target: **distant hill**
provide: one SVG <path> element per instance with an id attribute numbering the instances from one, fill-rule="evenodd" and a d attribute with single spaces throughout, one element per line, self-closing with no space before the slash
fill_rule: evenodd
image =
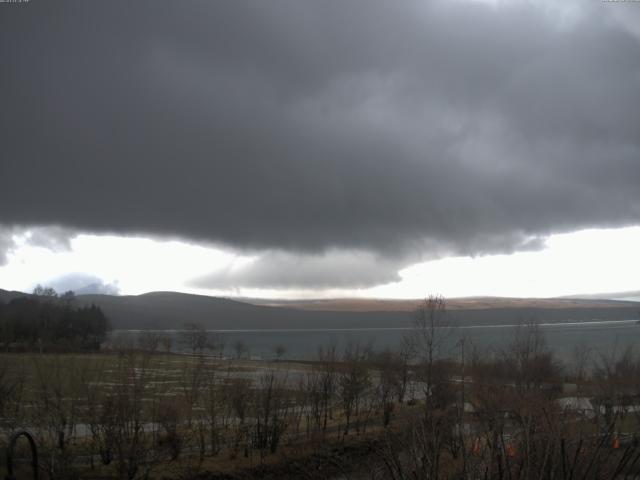
<path id="1" fill-rule="evenodd" d="M 497 297 L 467 297 L 446 299 L 447 310 L 470 310 L 527 308 L 553 309 L 629 307 L 636 308 L 636 302 L 584 296 L 584 298 L 573 297 L 559 298 L 519 298 Z M 384 311 L 414 311 L 425 300 L 421 299 L 328 299 L 306 300 L 272 300 L 246 299 L 247 302 L 259 305 L 292 308 L 310 311 L 344 311 L 361 312 Z"/>
<path id="2" fill-rule="evenodd" d="M 625 301 L 629 301 L 640 302 L 640 289 L 635 291 L 631 291 L 608 293 L 592 294 L 578 295 L 574 295 L 564 298 L 587 299 L 608 299 Z"/>
<path id="3" fill-rule="evenodd" d="M 355 309 L 353 302 L 337 300 L 333 301 L 312 302 L 314 308 L 309 308 L 310 304 L 303 302 L 271 302 L 268 306 L 222 298 L 169 292 L 154 292 L 135 296 L 83 295 L 78 297 L 80 302 L 93 303 L 101 307 L 112 322 L 114 328 L 129 329 L 179 329 L 189 323 L 198 323 L 209 329 L 231 330 L 254 329 L 373 328 L 398 327 L 411 327 L 417 302 L 373 301 L 366 309 Z M 472 325 L 524 323 L 529 321 L 554 322 L 602 320 L 623 320 L 640 318 L 640 303 L 630 302 L 556 299 L 542 300 L 510 299 L 455 299 L 448 302 L 451 318 L 458 323 Z"/>
<path id="4" fill-rule="evenodd" d="M 25 293 L 16 291 L 8 291 L 0 289 L 0 302 L 7 303 L 15 298 L 24 297 L 30 295 Z"/>
<path id="5" fill-rule="evenodd" d="M 408 326 L 412 322 L 405 312 L 311 312 L 288 308 L 255 305 L 224 298 L 169 292 L 154 292 L 136 296 L 87 295 L 78 296 L 78 301 L 85 304 L 93 303 L 99 306 L 110 319 L 114 328 L 121 329 L 179 329 L 190 323 L 200 324 L 209 329 L 230 330 L 257 329 L 351 328 L 390 326 Z"/>
<path id="6" fill-rule="evenodd" d="M 77 296 L 79 305 L 95 304 L 102 309 L 115 329 L 180 329 L 190 323 L 200 324 L 208 329 L 225 330 L 286 329 L 319 329 L 411 327 L 418 300 L 351 300 L 347 299 L 304 301 L 240 301 L 223 298 L 172 292 L 154 292 L 135 296 L 120 296 L 93 294 Z M 640 302 L 586 299 L 512 299 L 484 297 L 446 300 L 452 321 L 461 325 L 485 325 L 516 324 L 530 321 L 547 322 L 606 320 L 626 320 L 640 318 Z M 13 298 L 27 294 L 0 290 L 0 300 L 6 302 Z"/>

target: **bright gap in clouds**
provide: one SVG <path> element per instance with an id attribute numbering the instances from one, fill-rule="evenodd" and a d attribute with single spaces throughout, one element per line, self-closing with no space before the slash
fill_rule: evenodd
<path id="1" fill-rule="evenodd" d="M 251 257 L 242 257 L 222 250 L 194 245 L 178 241 L 162 241 L 146 238 L 88 235 L 83 234 L 71 239 L 71 250 L 54 252 L 45 248 L 30 246 L 25 237 L 16 239 L 18 245 L 9 256 L 9 263 L 0 269 L 0 288 L 29 291 L 38 283 L 45 284 L 67 274 L 89 274 L 98 277 L 107 283 L 116 285 L 121 294 L 139 294 L 151 291 L 169 290 L 173 291 L 196 292 L 185 285 L 191 277 L 208 273 L 214 268 L 231 268 L 249 261 Z"/>
<path id="2" fill-rule="evenodd" d="M 273 298 L 364 297 L 399 298 L 419 298 L 431 293 L 438 293 L 447 297 L 474 296 L 546 297 L 575 294 L 616 292 L 640 289 L 638 274 L 640 263 L 640 226 L 608 230 L 588 230 L 548 237 L 545 250 L 504 255 L 490 255 L 479 257 L 453 257 L 414 265 L 400 271 L 401 281 L 368 289 L 302 290 L 279 290 L 238 288 L 225 290 L 208 290 L 193 288 L 189 283 L 195 278 L 215 271 L 228 270 L 246 266 L 255 258 L 215 248 L 194 245 L 183 242 L 112 236 L 79 235 L 71 240 L 71 250 L 54 252 L 45 248 L 30 246 L 25 238 L 17 238 L 17 246 L 9 255 L 9 262 L 0 269 L 0 288 L 13 290 L 30 291 L 37 282 L 43 284 L 70 273 L 89 274 L 116 285 L 122 294 L 138 294 L 150 291 L 167 290 L 216 295 Z"/>
<path id="3" fill-rule="evenodd" d="M 400 272 L 403 281 L 396 284 L 377 287 L 368 292 L 374 296 L 416 298 L 432 292 L 450 297 L 469 296 L 546 297 L 578 294 L 623 292 L 640 289 L 640 278 L 638 274 L 640 263 L 640 227 L 605 230 L 586 230 L 568 234 L 552 235 L 546 240 L 546 248 L 540 251 L 478 257 L 457 257 L 428 262 L 412 266 Z"/>

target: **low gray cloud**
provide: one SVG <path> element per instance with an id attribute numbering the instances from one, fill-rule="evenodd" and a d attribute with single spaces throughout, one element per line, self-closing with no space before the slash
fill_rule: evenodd
<path id="1" fill-rule="evenodd" d="M 219 271 L 192 281 L 192 285 L 198 287 L 220 289 L 247 288 L 282 289 L 299 288 L 303 289 L 354 288 L 364 288 L 400 280 L 397 271 L 403 266 L 403 262 L 394 261 L 366 252 L 340 251 L 314 255 L 300 255 L 281 252 L 270 252 L 241 267 Z"/>
<path id="2" fill-rule="evenodd" d="M 212 2 L 139 1 L 133 2 L 30 2 L 18 8 L 0 5 L 0 39 L 3 74 L 0 79 L 0 130 L 2 134 L 0 221 L 5 224 L 59 225 L 83 231 L 176 236 L 202 242 L 218 242 L 236 249 L 262 252 L 283 251 L 317 273 L 318 284 L 366 285 L 396 276 L 398 261 L 444 254 L 480 254 L 538 247 L 545 235 L 590 227 L 620 226 L 640 223 L 640 110 L 637 103 L 640 62 L 637 22 L 640 12 L 635 6 L 573 1 L 573 12 L 563 17 L 530 2 L 405 1 L 365 0 L 315 2 L 295 0 Z M 350 282 L 330 278 L 314 259 L 326 251 L 364 251 L 389 261 L 367 268 Z M 230 282 L 291 284 L 272 275 L 272 265 L 290 265 L 281 259 L 259 261 L 252 274 L 226 279 Z M 296 281 L 305 285 L 308 277 L 300 273 Z"/>
<path id="3" fill-rule="evenodd" d="M 8 260 L 8 255 L 10 251 L 14 246 L 13 236 L 11 231 L 8 229 L 0 227 L 0 267 L 6 264 Z"/>
<path id="4" fill-rule="evenodd" d="M 98 277 L 90 274 L 78 272 L 72 272 L 40 283 L 54 289 L 59 293 L 63 293 L 69 291 L 73 291 L 76 295 L 89 294 L 98 294 L 119 295 L 119 287 L 114 283 L 109 283 Z"/>
<path id="5" fill-rule="evenodd" d="M 446 244 L 424 243 L 421 248 L 415 248 L 413 254 L 400 255 L 383 255 L 368 251 L 338 250 L 331 250 L 316 254 L 292 253 L 277 251 L 264 252 L 251 261 L 239 267 L 232 266 L 191 280 L 189 285 L 200 288 L 221 289 L 252 288 L 273 289 L 319 289 L 366 288 L 401 281 L 399 271 L 409 265 L 450 255 L 455 253 Z M 476 255 L 479 250 L 504 253 L 513 253 L 517 251 L 536 251 L 545 248 L 545 239 L 534 237 L 496 235 L 473 240 L 479 244 L 471 243 L 461 244 L 457 253 L 461 251 L 469 255 Z"/>
<path id="6" fill-rule="evenodd" d="M 0 224 L 0 266 L 7 264 L 9 254 L 17 247 L 16 239 L 21 238 L 26 245 L 45 248 L 57 252 L 70 250 L 71 246 L 71 238 L 76 234 L 69 229 L 58 226 L 41 226 L 25 227 L 14 225 L 9 226 Z"/>
<path id="7" fill-rule="evenodd" d="M 47 227 L 32 227 L 27 230 L 28 234 L 27 243 L 30 245 L 45 248 L 55 252 L 64 251 L 69 251 L 71 248 L 71 239 L 76 234 L 68 229 L 58 226 L 49 226 Z"/>

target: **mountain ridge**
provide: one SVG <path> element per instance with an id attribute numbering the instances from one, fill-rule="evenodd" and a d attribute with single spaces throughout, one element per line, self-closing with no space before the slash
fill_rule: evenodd
<path id="1" fill-rule="evenodd" d="M 114 329 L 181 329 L 190 324 L 198 324 L 210 330 L 331 329 L 354 328 L 406 328 L 412 326 L 415 317 L 413 313 L 419 300 L 406 301 L 374 300 L 370 305 L 394 305 L 396 309 L 378 310 L 362 309 L 362 304 L 347 310 L 348 302 L 342 299 L 343 310 L 319 309 L 318 305 L 326 306 L 340 304 L 339 300 L 325 301 L 280 301 L 263 301 L 271 304 L 256 304 L 228 298 L 165 291 L 123 296 L 103 294 L 78 295 L 76 301 L 81 305 L 95 304 L 101 308 L 110 320 Z M 499 325 L 537 321 L 546 323 L 576 321 L 637 319 L 640 315 L 640 303 L 614 300 L 548 299 L 489 299 L 485 297 L 476 297 L 472 300 L 451 299 L 447 301 L 449 315 L 453 322 L 462 325 Z M 5 301 L 30 294 L 0 290 L 0 300 Z M 313 308 L 305 307 L 311 302 Z"/>

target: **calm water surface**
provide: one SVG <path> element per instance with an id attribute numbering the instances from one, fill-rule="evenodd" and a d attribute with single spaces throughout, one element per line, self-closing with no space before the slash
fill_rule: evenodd
<path id="1" fill-rule="evenodd" d="M 224 345 L 226 355 L 233 355 L 233 346 L 239 341 L 244 343 L 252 357 L 268 359 L 274 357 L 274 347 L 280 345 L 286 349 L 285 357 L 291 359 L 314 359 L 319 348 L 334 345 L 340 351 L 350 344 L 370 344 L 377 350 L 398 348 L 405 337 L 413 334 L 412 330 L 407 328 L 373 328 L 369 329 L 244 330 L 213 330 L 209 332 L 219 338 Z M 543 324 L 539 326 L 550 348 L 562 359 L 569 360 L 577 346 L 585 345 L 601 353 L 609 353 L 615 350 L 621 350 L 631 345 L 640 345 L 640 326 L 637 320 L 628 321 L 586 322 L 555 324 Z M 501 326 L 474 326 L 458 327 L 450 333 L 447 348 L 452 351 L 460 338 L 465 337 L 470 345 L 483 349 L 491 348 L 500 349 L 508 345 L 513 338 L 518 327 L 514 325 Z M 114 330 L 111 335 L 112 339 L 123 338 L 134 340 L 144 333 L 138 330 Z M 183 331 L 176 330 L 154 332 L 174 336 L 173 350 L 177 351 L 184 350 L 181 340 Z"/>

